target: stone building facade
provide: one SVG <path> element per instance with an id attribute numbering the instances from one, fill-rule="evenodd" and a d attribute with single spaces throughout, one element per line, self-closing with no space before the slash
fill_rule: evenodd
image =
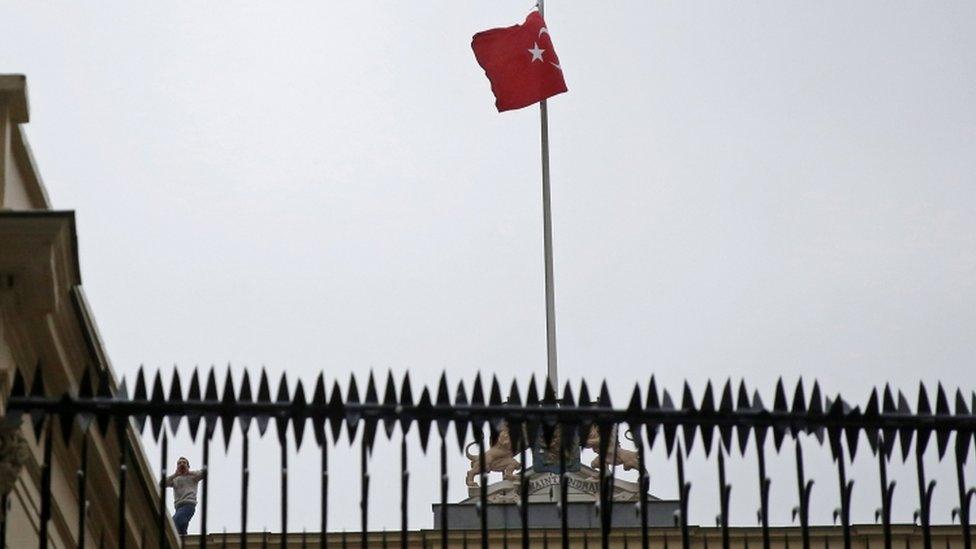
<path id="1" fill-rule="evenodd" d="M 94 428 L 83 433 L 76 425 L 65 443 L 57 420 L 47 420 L 36 434 L 29 417 L 13 417 L 6 408 L 16 371 L 29 383 L 40 374 L 47 394 L 76 393 L 86 370 L 93 380 L 106 373 L 113 392 L 116 377 L 100 339 L 81 281 L 74 212 L 53 210 L 22 129 L 30 119 L 25 76 L 0 74 L 0 491 L 6 514 L 2 532 L 7 548 L 37 547 L 41 528 L 41 491 L 47 429 L 55 429 L 50 454 L 51 509 L 47 529 L 50 547 L 76 547 L 82 534 L 88 547 L 118 547 L 119 442 L 114 431 L 104 437 Z M 157 537 L 152 530 L 143 543 L 144 525 L 155 525 L 160 502 L 157 485 L 136 432 L 128 424 L 123 431 L 128 450 L 126 496 L 127 547 L 157 547 Z M 82 449 L 87 444 L 87 468 L 83 477 L 79 474 Z M 167 535 L 172 547 L 178 546 L 175 530 L 169 521 Z M 86 503 L 79 506 L 83 478 Z"/>

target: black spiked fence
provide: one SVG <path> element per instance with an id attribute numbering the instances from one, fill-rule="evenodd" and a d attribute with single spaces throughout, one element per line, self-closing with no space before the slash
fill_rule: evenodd
<path id="1" fill-rule="evenodd" d="M 782 379 L 777 383 L 770 408 L 765 406 L 758 392 L 727 381 L 719 392 L 708 382 L 699 403 L 686 382 L 679 403 L 651 377 L 646 387 L 636 385 L 626 407 L 614 407 L 605 382 L 594 400 L 585 381 L 576 393 L 568 383 L 558 399 L 554 386 L 530 380 L 524 400 L 515 381 L 505 396 L 496 378 L 485 384 L 479 373 L 468 391 L 462 382 L 452 396 L 443 374 L 434 390 L 424 387 L 417 394 L 407 373 L 398 385 L 390 372 L 381 393 L 372 373 L 361 396 L 357 379 L 351 375 L 344 393 L 335 379 L 329 388 L 321 372 L 309 392 L 299 379 L 292 387 L 283 374 L 274 390 L 263 368 L 255 386 L 246 370 L 237 388 L 228 369 L 222 389 L 212 368 L 202 376 L 194 370 L 186 387 L 175 369 L 167 389 L 159 370 L 150 382 L 140 367 L 130 397 L 125 380 L 112 392 L 107 372 L 92 375 L 86 371 L 75 393 L 49 394 L 39 374 L 30 383 L 17 371 L 8 405 L 8 417 L 26 416 L 39 443 L 44 440 L 39 547 L 47 548 L 51 501 L 51 441 L 56 429 L 67 445 L 74 430 L 122 434 L 130 420 L 141 433 L 147 428 L 160 445 L 162 466 L 167 462 L 168 441 L 185 423 L 192 440 L 202 439 L 205 466 L 218 425 L 227 450 L 235 421 L 242 435 L 240 547 L 246 546 L 249 443 L 253 425 L 262 438 L 273 420 L 280 447 L 282 549 L 288 544 L 287 432 L 291 430 L 297 449 L 307 444 L 305 434 L 309 426 L 320 455 L 321 532 L 328 532 L 329 447 L 341 444 L 343 427 L 349 444 L 360 443 L 360 546 L 368 546 L 369 458 L 380 426 L 388 440 L 400 433 L 400 546 L 407 547 L 409 476 L 407 435 L 415 428 L 421 448 L 426 454 L 434 431 L 439 438 L 441 547 L 448 547 L 447 450 L 451 424 L 462 452 L 470 429 L 477 443 L 481 468 L 479 501 L 481 547 L 488 547 L 484 428 L 493 440 L 507 424 L 514 451 L 525 465 L 526 453 L 539 443 L 549 445 L 558 436 L 564 446 L 586 439 L 592 428 L 600 434 L 599 498 L 596 504 L 603 548 L 608 546 L 612 525 L 612 468 L 605 458 L 614 427 L 626 424 L 633 434 L 639 461 L 640 498 L 635 510 L 641 518 L 641 548 L 649 548 L 646 453 L 660 443 L 676 464 L 679 510 L 674 517 L 684 549 L 690 546 L 688 512 L 692 485 L 685 475 L 685 458 L 700 441 L 706 457 L 716 455 L 719 483 L 717 526 L 721 528 L 723 549 L 730 548 L 729 523 L 731 486 L 726 475 L 726 455 L 745 454 L 752 440 L 756 454 L 762 548 L 769 549 L 770 480 L 766 473 L 766 452 L 770 441 L 777 454 L 788 440 L 794 444 L 797 497 L 791 516 L 800 523 L 802 549 L 811 548 L 809 517 L 813 480 L 806 477 L 800 434 L 809 435 L 828 449 L 836 468 L 840 498 L 833 517 L 842 527 L 844 548 L 851 549 L 851 499 L 854 481 L 847 478 L 847 465 L 854 460 L 860 437 L 864 437 L 878 464 L 879 491 L 876 518 L 883 526 L 884 549 L 892 549 L 892 503 L 896 484 L 888 479 L 887 467 L 894 453 L 905 461 L 914 456 L 919 496 L 915 519 L 921 527 L 924 549 L 932 549 L 931 507 L 935 481 L 927 480 L 924 455 L 933 437 L 940 462 L 953 442 L 958 501 L 949 520 L 959 521 L 964 549 L 971 549 L 970 520 L 975 489 L 966 484 L 965 465 L 976 447 L 976 391 L 967 396 L 957 390 L 952 400 L 939 383 L 933 407 L 929 390 L 921 384 L 914 410 L 903 393 L 888 387 L 872 391 L 864 406 L 851 406 L 845 399 L 825 397 L 816 382 L 808 393 L 801 380 L 788 398 Z M 118 546 L 125 548 L 125 482 L 127 451 L 123 446 L 119 456 Z M 85 506 L 85 474 L 88 446 L 87 437 L 82 437 L 78 506 Z M 530 544 L 528 505 L 520 505 L 522 548 Z M 560 502 L 566 499 L 567 482 L 565 452 L 560 452 Z M 562 547 L 569 547 L 568 515 L 559 503 Z M 155 526 L 160 546 L 166 545 L 164 504 Z M 78 532 L 85 533 L 85 512 L 79 512 Z M 202 507 L 201 530 L 207 532 L 206 504 Z M 521 494 L 528 493 L 526 475 L 520 477 Z M 327 536 L 320 535 L 319 547 L 327 547 Z M 270 537 L 265 532 L 261 546 L 267 546 Z M 162 491 L 165 470 L 159 471 Z M 0 537 L 7 529 L 0 523 Z"/>

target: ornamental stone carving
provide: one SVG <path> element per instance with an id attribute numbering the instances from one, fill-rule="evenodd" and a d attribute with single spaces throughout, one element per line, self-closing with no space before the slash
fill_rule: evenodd
<path id="1" fill-rule="evenodd" d="M 14 422 L 7 419 L 0 418 L 0 497 L 8 494 L 13 488 L 24 465 L 30 457 L 29 447 L 21 434 L 19 422 Z"/>
<path id="2" fill-rule="evenodd" d="M 513 458 L 512 451 L 513 451 L 511 439 L 507 425 L 500 428 L 496 443 L 484 452 L 485 473 L 496 472 L 501 472 L 504 480 L 517 482 L 520 478 L 516 473 L 522 468 L 521 463 Z M 465 449 L 465 453 L 470 462 L 470 467 L 466 476 L 466 482 L 469 487 L 477 486 L 474 477 L 481 474 L 481 459 L 479 455 L 469 453 L 468 449 L 477 443 L 471 442 Z"/>

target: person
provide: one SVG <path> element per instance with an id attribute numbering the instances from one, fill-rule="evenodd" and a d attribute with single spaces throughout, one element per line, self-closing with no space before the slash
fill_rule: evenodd
<path id="1" fill-rule="evenodd" d="M 196 471 L 190 470 L 190 464 L 188 458 L 180 457 L 177 461 L 176 472 L 166 478 L 165 486 L 174 488 L 174 504 L 175 510 L 173 517 L 178 532 L 181 536 L 186 535 L 189 523 L 194 514 L 197 501 L 197 484 L 206 476 L 206 468 Z"/>

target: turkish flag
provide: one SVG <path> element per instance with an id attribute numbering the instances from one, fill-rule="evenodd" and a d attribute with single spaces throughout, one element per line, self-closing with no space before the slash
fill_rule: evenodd
<path id="1" fill-rule="evenodd" d="M 523 24 L 504 28 L 496 28 L 477 33 L 472 40 L 472 48 L 478 62 L 485 71 L 496 99 L 496 106 L 499 112 L 522 108 L 567 91 L 559 61 L 543 18 L 538 11 L 532 11 Z"/>

